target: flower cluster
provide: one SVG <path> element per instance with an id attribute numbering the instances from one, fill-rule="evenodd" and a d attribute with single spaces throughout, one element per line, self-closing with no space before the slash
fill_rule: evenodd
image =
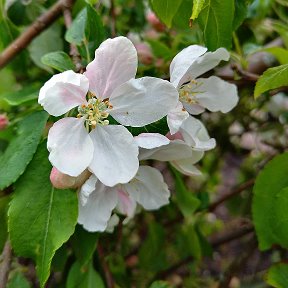
<path id="1" fill-rule="evenodd" d="M 84 74 L 67 71 L 53 76 L 40 90 L 39 102 L 49 114 L 54 116 L 67 115 L 55 123 L 49 131 L 47 144 L 49 152 L 49 159 L 53 166 L 50 178 L 53 185 L 58 188 L 78 188 L 79 202 L 79 222 L 89 231 L 107 231 L 117 224 L 119 219 L 116 213 L 124 214 L 129 220 L 136 212 L 137 204 L 148 210 L 158 209 L 169 202 L 170 192 L 160 172 L 156 169 L 142 164 L 144 160 L 151 159 L 170 162 L 176 169 L 187 175 L 201 174 L 195 165 L 203 156 L 205 151 L 213 149 L 216 144 L 214 139 L 210 138 L 203 123 L 192 116 L 205 110 L 227 112 L 237 104 L 238 99 L 236 86 L 226 82 L 217 77 L 199 78 L 199 76 L 218 65 L 220 61 L 229 59 L 229 54 L 223 47 L 213 52 L 206 52 L 206 48 L 196 45 L 189 46 L 176 55 L 170 65 L 170 82 L 152 77 L 135 78 L 137 70 L 137 52 L 131 41 L 124 37 L 117 37 L 103 42 L 95 52 L 95 58 L 87 67 Z M 168 134 L 144 133 L 133 135 L 129 132 L 129 127 L 143 127 L 159 120 L 166 117 L 169 130 Z"/>

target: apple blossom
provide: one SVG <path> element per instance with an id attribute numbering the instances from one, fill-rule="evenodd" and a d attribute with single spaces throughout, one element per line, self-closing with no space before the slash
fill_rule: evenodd
<path id="1" fill-rule="evenodd" d="M 169 132 L 166 137 L 160 134 L 147 133 L 143 133 L 135 137 L 137 144 L 141 148 L 139 158 L 141 160 L 152 159 L 162 161 L 169 161 L 178 170 L 182 173 L 189 176 L 202 174 L 194 165 L 203 157 L 205 151 L 213 149 L 215 147 L 216 143 L 214 138 L 210 138 L 205 127 L 201 121 L 191 116 L 189 116 L 182 124 L 179 131 L 172 135 Z"/>
<path id="2" fill-rule="evenodd" d="M 227 113 L 235 107 L 238 101 L 237 86 L 221 79 L 219 77 L 213 76 L 206 78 L 198 78 L 199 76 L 215 67 L 223 60 L 228 61 L 230 56 L 228 52 L 225 48 L 220 48 L 213 52 L 206 52 L 208 48 L 197 45 L 191 45 L 183 50 L 175 56 L 170 65 L 170 80 L 179 93 L 179 99 L 181 103 L 176 106 L 167 116 L 167 120 L 170 131 L 173 134 L 178 131 L 182 123 L 188 116 L 187 110 L 191 115 L 196 115 L 201 113 L 206 109 L 213 112 L 221 111 L 223 113 Z"/>
<path id="3" fill-rule="evenodd" d="M 112 222 L 111 220 L 111 214 L 115 208 L 117 212 L 130 218 L 134 216 L 137 205 L 137 203 L 147 210 L 154 210 L 159 208 L 164 205 L 168 204 L 170 195 L 167 184 L 165 183 L 161 174 L 157 169 L 147 166 L 140 166 L 136 175 L 129 183 L 123 184 L 118 184 L 113 187 L 105 186 L 93 173 L 81 188 L 79 192 L 79 210 L 78 223 L 83 225 L 84 228 L 89 231 L 104 231 L 108 228 L 109 231 L 117 222 L 117 217 Z"/>
<path id="4" fill-rule="evenodd" d="M 137 52 L 131 41 L 124 37 L 117 37 L 103 42 L 95 52 L 95 59 L 87 67 L 84 75 L 76 73 L 71 70 L 55 75 L 41 87 L 38 101 L 48 113 L 54 116 L 59 116 L 78 106 L 78 118 L 67 117 L 57 121 L 49 131 L 47 147 L 50 153 L 49 160 L 60 172 L 72 176 L 77 176 L 88 168 L 103 183 L 108 186 L 113 186 L 119 183 L 126 183 L 134 177 L 139 168 L 138 153 L 138 147 L 131 133 L 123 125 L 109 125 L 110 115 L 119 123 L 126 126 L 140 127 L 156 121 L 167 115 L 170 109 L 175 106 L 178 100 L 178 96 L 173 85 L 167 81 L 151 77 L 135 78 L 137 67 Z"/>

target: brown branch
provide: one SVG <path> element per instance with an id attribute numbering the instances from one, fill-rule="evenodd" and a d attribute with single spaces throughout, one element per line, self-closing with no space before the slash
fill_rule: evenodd
<path id="1" fill-rule="evenodd" d="M 98 243 L 97 248 L 97 250 L 98 254 L 102 269 L 103 269 L 106 281 L 107 288 L 113 288 L 115 287 L 115 283 L 113 279 L 112 274 L 110 270 L 106 261 L 105 260 L 105 255 L 102 247 L 100 243 Z"/>
<path id="2" fill-rule="evenodd" d="M 36 19 L 36 21 L 31 25 L 16 39 L 0 54 L 0 69 L 6 66 L 10 62 L 23 50 L 29 45 L 31 41 L 47 28 L 61 16 L 63 8 L 67 7 L 68 8 L 72 6 L 75 0 L 60 0 L 55 4 L 45 13 Z"/>
<path id="3" fill-rule="evenodd" d="M 5 288 L 7 283 L 9 273 L 11 264 L 12 256 L 12 252 L 11 247 L 9 241 L 7 241 L 5 245 L 1 256 L 0 269 L 0 288 Z"/>
<path id="4" fill-rule="evenodd" d="M 111 36 L 114 37 L 116 36 L 116 16 L 115 5 L 114 0 L 110 0 L 110 6 L 111 4 L 110 8 L 111 24 Z"/>
<path id="5" fill-rule="evenodd" d="M 208 210 L 211 211 L 215 210 L 219 205 L 228 200 L 236 195 L 241 193 L 243 191 L 253 186 L 255 182 L 255 179 L 251 179 L 246 182 L 241 184 L 237 187 L 233 189 L 232 190 L 231 192 L 227 193 L 223 196 L 217 200 L 213 203 L 209 205 Z"/>

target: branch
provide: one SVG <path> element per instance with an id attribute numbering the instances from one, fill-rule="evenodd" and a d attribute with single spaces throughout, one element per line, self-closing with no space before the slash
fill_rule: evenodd
<path id="1" fill-rule="evenodd" d="M 54 22 L 62 15 L 62 9 L 72 7 L 75 0 L 60 0 L 55 4 L 45 13 L 36 19 L 34 23 L 31 25 L 16 39 L 0 54 L 0 69 L 6 66 L 10 62 L 23 50 L 30 44 L 30 42 L 42 32 Z"/>
<path id="2" fill-rule="evenodd" d="M 7 283 L 12 257 L 12 252 L 11 247 L 9 241 L 7 241 L 5 245 L 1 256 L 0 267 L 0 288 L 5 288 Z"/>

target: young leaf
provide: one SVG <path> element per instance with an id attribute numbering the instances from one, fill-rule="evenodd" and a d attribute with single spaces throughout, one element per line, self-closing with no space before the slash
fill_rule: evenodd
<path id="1" fill-rule="evenodd" d="M 192 14 L 190 18 L 191 20 L 195 20 L 198 16 L 199 14 L 202 10 L 204 4 L 206 0 L 193 0 L 193 3 Z"/>
<path id="2" fill-rule="evenodd" d="M 76 192 L 68 190 L 58 190 L 51 186 L 49 177 L 51 169 L 51 165 L 48 159 L 48 153 L 45 142 L 39 146 L 38 150 L 26 171 L 16 184 L 16 188 L 10 206 L 8 213 L 8 227 L 12 246 L 16 254 L 21 256 L 33 258 L 36 263 L 36 269 L 41 288 L 43 288 L 49 276 L 51 262 L 56 250 L 61 247 L 63 243 L 67 241 L 74 231 L 77 220 L 78 209 Z"/>
<path id="3" fill-rule="evenodd" d="M 198 17 L 197 20 L 199 23 L 204 35 L 205 46 L 207 46 L 209 50 L 213 51 L 220 47 L 225 47 L 229 49 L 231 47 L 232 33 L 232 25 L 234 17 L 234 1 L 228 0 L 206 0 Z"/>
<path id="4" fill-rule="evenodd" d="M 253 190 L 253 194 L 254 192 L 252 207 L 253 221 L 255 225 L 256 233 L 258 238 L 260 249 L 263 250 L 269 249 L 272 245 L 277 244 L 287 248 L 288 246 L 288 221 L 286 216 L 288 201 L 288 180 L 287 176 L 288 172 L 288 153 L 284 153 L 276 157 L 266 165 L 264 169 L 258 174 Z"/>
<path id="5" fill-rule="evenodd" d="M 31 286 L 31 285 L 25 277 L 21 272 L 15 272 L 11 278 L 10 278 L 8 283 L 7 284 L 7 288 L 30 288 Z"/>
<path id="6" fill-rule="evenodd" d="M 288 265 L 284 263 L 280 263 L 272 266 L 270 268 L 267 273 L 265 278 L 267 283 L 273 287 L 278 288 L 288 287 L 288 276 L 287 278 L 288 272 Z"/>
<path id="7" fill-rule="evenodd" d="M 286 65 L 282 65 L 275 67 L 267 69 L 263 74 L 258 80 L 255 87 L 254 93 L 254 97 L 256 98 L 263 93 L 269 90 L 277 88 L 288 85 L 288 64 L 284 64 Z"/>
<path id="8" fill-rule="evenodd" d="M 270 48 L 266 48 L 259 50 L 261 51 L 270 53 L 278 60 L 281 65 L 284 64 L 288 64 L 288 50 L 280 47 L 268 47 Z"/>
<path id="9" fill-rule="evenodd" d="M 56 51 L 44 55 L 41 59 L 41 62 L 46 65 L 53 68 L 58 71 L 61 72 L 63 72 L 67 70 L 74 70 L 75 67 L 70 57 L 65 52 L 61 51 Z"/>
<path id="10" fill-rule="evenodd" d="M 177 11 L 181 4 L 183 0 L 150 0 L 150 4 L 152 9 L 163 23 L 169 28 L 171 28 L 172 22 L 173 19 L 177 12 Z"/>
<path id="11" fill-rule="evenodd" d="M 12 139 L 4 153 L 0 157 L 0 163 L 6 163 L 0 166 L 0 190 L 10 185 L 16 181 L 20 175 L 24 172 L 26 167 L 32 159 L 35 152 L 40 141 L 42 133 L 49 115 L 44 111 L 36 112 L 24 118 L 19 124 L 16 137 Z"/>
<path id="12" fill-rule="evenodd" d="M 85 268 L 82 267 L 80 263 L 76 261 L 71 268 L 69 272 L 67 281 L 66 288 L 105 288 L 103 281 L 100 275 L 99 274 L 93 267 L 92 261 L 91 261 L 87 264 Z"/>

